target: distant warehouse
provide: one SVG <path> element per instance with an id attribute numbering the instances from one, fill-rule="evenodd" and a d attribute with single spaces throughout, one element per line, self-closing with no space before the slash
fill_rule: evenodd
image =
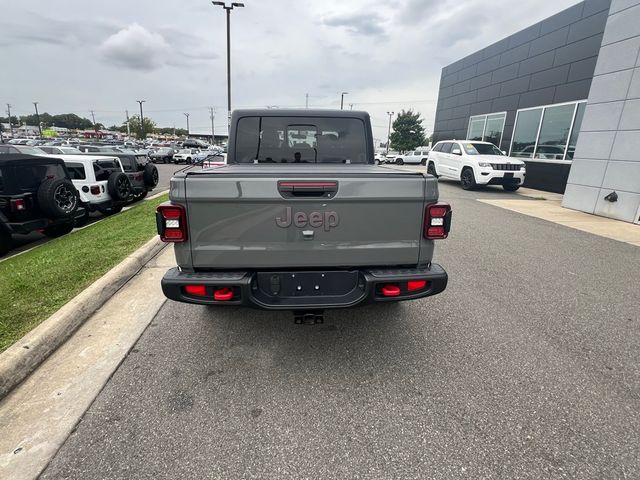
<path id="1" fill-rule="evenodd" d="M 434 141 L 449 139 L 469 139 L 490 141 L 512 156 L 524 160 L 528 166 L 525 186 L 564 194 L 563 206 L 640 224 L 640 73 L 638 58 L 640 50 L 640 0 L 586 0 L 443 68 L 434 129 Z"/>

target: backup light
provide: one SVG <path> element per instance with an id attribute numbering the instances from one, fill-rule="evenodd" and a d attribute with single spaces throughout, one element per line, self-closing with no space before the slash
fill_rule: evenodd
<path id="1" fill-rule="evenodd" d="M 22 198 L 18 199 L 12 199 L 11 202 L 11 206 L 13 211 L 25 211 L 27 208 L 25 200 Z"/>
<path id="2" fill-rule="evenodd" d="M 156 214 L 157 229 L 162 241 L 167 242 L 183 242 L 187 240 L 187 230 L 186 213 L 184 207 L 180 205 L 175 205 L 168 202 L 158 206 Z"/>
<path id="3" fill-rule="evenodd" d="M 447 238 L 451 222 L 451 208 L 449 204 L 441 202 L 429 205 L 425 208 L 424 231 L 424 237 L 427 239 L 443 239 Z"/>

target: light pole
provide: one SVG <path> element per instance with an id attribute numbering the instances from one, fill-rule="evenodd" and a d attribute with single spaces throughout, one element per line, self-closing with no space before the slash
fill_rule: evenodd
<path id="1" fill-rule="evenodd" d="M 184 113 L 184 114 L 186 118 L 187 124 L 187 136 L 188 138 L 190 133 L 189 122 L 189 118 L 190 114 L 188 113 Z"/>
<path id="2" fill-rule="evenodd" d="M 212 145 L 216 144 L 215 143 L 215 130 L 214 126 L 215 112 L 215 108 L 213 107 L 209 107 L 210 116 L 211 122 L 212 142 Z"/>
<path id="3" fill-rule="evenodd" d="M 13 129 L 13 125 L 11 119 L 11 106 L 8 102 L 7 105 L 7 112 L 9 120 L 10 133 L 12 138 L 14 137 Z"/>
<path id="4" fill-rule="evenodd" d="M 39 134 L 40 138 L 42 138 L 42 129 L 39 116 L 38 109 L 38 102 L 33 102 L 35 108 L 36 118 L 38 126 Z"/>
<path id="5" fill-rule="evenodd" d="M 143 103 L 147 102 L 145 101 L 147 100 L 137 100 L 140 106 L 140 124 L 141 122 L 140 131 L 140 138 L 141 140 L 145 137 L 144 132 L 144 124 L 143 107 Z"/>
<path id="6" fill-rule="evenodd" d="M 388 136 L 386 148 L 386 155 L 388 155 L 389 151 L 390 141 L 390 137 L 391 121 L 392 117 L 394 114 L 394 112 L 387 112 L 388 116 L 389 114 L 388 132 Z"/>
<path id="7" fill-rule="evenodd" d="M 349 93 L 347 92 L 342 92 L 341 94 L 341 98 L 340 109 L 343 110 L 344 98 L 345 95 Z"/>
<path id="8" fill-rule="evenodd" d="M 244 3 L 232 2 L 229 7 L 222 1 L 212 1 L 212 4 L 215 5 L 222 6 L 226 11 L 227 40 L 227 83 L 228 117 L 228 125 L 230 128 L 231 122 L 231 74 L 230 51 L 230 14 L 234 7 L 244 7 Z"/>

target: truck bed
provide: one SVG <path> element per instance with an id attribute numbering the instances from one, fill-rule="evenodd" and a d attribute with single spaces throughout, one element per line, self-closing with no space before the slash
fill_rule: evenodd
<path id="1" fill-rule="evenodd" d="M 204 271 L 243 269 L 347 268 L 385 266 L 418 266 L 428 264 L 432 256 L 433 243 L 424 239 L 422 221 L 426 204 L 438 200 L 437 180 L 418 172 L 405 171 L 391 167 L 360 164 L 288 164 L 236 164 L 212 169 L 192 170 L 178 174 L 171 181 L 171 202 L 185 205 L 188 221 L 188 240 L 175 246 L 178 265 L 187 270 Z"/>

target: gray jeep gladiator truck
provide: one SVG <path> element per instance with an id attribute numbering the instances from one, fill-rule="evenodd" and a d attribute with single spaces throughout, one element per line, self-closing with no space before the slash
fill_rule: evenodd
<path id="1" fill-rule="evenodd" d="M 321 321 L 324 309 L 353 307 L 367 303 L 417 299 L 442 292 L 447 286 L 447 272 L 433 261 L 434 240 L 446 238 L 451 224 L 451 207 L 438 201 L 438 179 L 425 173 L 375 165 L 373 140 L 369 115 L 365 112 L 321 110 L 266 110 L 237 110 L 233 112 L 228 147 L 227 165 L 215 168 L 192 168 L 175 174 L 170 183 L 170 201 L 159 206 L 156 215 L 158 233 L 163 241 L 174 243 L 177 266 L 166 273 L 162 281 L 163 292 L 170 299 L 183 302 L 212 305 L 239 305 L 268 309 L 292 310 L 298 319 Z"/>

